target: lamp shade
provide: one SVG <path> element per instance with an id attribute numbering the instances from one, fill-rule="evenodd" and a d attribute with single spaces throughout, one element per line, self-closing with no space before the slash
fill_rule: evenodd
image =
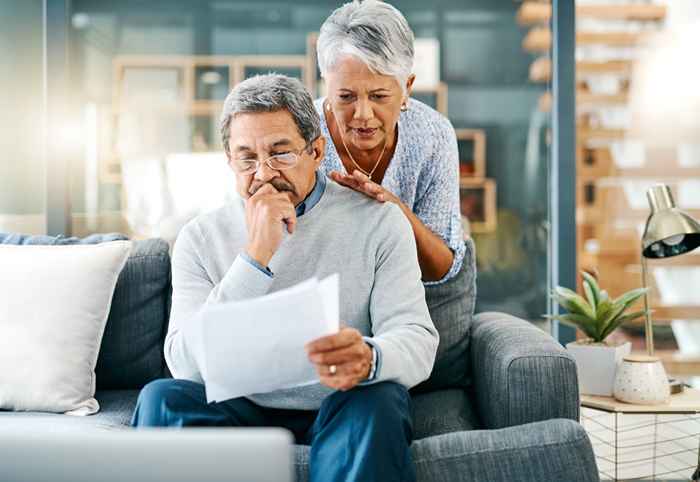
<path id="1" fill-rule="evenodd" d="M 642 255 L 647 258 L 664 258 L 684 254 L 700 246 L 700 224 L 688 215 L 676 207 L 669 187 L 662 184 L 651 187 L 647 192 L 647 196 L 651 209 L 651 213 L 647 220 L 642 240 Z"/>

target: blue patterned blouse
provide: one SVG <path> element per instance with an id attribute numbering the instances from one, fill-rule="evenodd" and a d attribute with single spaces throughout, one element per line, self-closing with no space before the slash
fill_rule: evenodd
<path id="1" fill-rule="evenodd" d="M 461 267 L 465 251 L 459 201 L 459 162 L 457 142 L 454 130 L 448 119 L 430 107 L 410 98 L 407 111 L 401 112 L 398 124 L 398 139 L 394 155 L 386 171 L 381 185 L 399 197 L 430 230 L 442 238 L 454 253 L 454 260 L 451 268 L 441 280 L 423 283 L 427 285 L 443 283 L 456 275 Z M 315 106 L 321 118 L 322 134 L 328 139 L 324 160 L 320 168 L 326 175 L 332 171 L 346 172 L 331 138 L 323 111 L 324 98 L 316 100 Z"/>

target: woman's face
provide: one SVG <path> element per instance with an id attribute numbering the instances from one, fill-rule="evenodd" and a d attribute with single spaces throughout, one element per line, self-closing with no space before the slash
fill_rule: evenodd
<path id="1" fill-rule="evenodd" d="M 348 145 L 352 145 L 359 150 L 370 150 L 383 145 L 385 141 L 392 142 L 402 105 L 408 98 L 413 77 L 409 78 L 406 95 L 395 77 L 373 73 L 362 61 L 351 55 L 345 55 L 337 61 L 326 77 L 328 89 L 328 101 L 332 109 L 336 124 Z"/>

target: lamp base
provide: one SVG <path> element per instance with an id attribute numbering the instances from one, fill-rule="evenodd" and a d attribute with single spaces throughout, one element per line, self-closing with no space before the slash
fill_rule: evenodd
<path id="1" fill-rule="evenodd" d="M 615 379 L 614 395 L 617 400 L 633 404 L 654 405 L 668 403 L 670 396 L 670 385 L 663 365 L 658 357 L 634 355 L 623 357 L 622 363 L 618 366 Z"/>

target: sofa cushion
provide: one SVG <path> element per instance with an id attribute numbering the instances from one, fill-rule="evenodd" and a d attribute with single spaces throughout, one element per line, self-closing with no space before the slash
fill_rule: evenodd
<path id="1" fill-rule="evenodd" d="M 496 430 L 484 430 L 462 431 L 428 437 L 414 442 L 411 447 L 418 482 L 459 482 L 466 481 L 521 482 L 541 481 L 556 482 L 599 482 L 598 472 L 592 447 L 583 427 L 575 421 L 566 419 L 555 419 Z M 295 445 L 295 463 L 296 481 L 303 482 L 308 481 L 310 447 L 303 445 Z"/>
<path id="2" fill-rule="evenodd" d="M 463 387 L 469 384 L 469 333 L 474 310 L 476 294 L 476 272 L 474 243 L 470 238 L 465 241 L 466 250 L 461 270 L 454 278 L 442 284 L 425 286 L 425 297 L 432 320 L 440 336 L 440 340 L 435 363 L 429 379 L 414 388 L 413 392 L 424 392 L 453 387 Z"/>
<path id="3" fill-rule="evenodd" d="M 110 313 L 103 337 L 96 369 L 97 389 L 138 389 L 153 380 L 167 375 L 163 352 L 163 345 L 169 316 L 171 287 L 169 246 L 165 241 L 158 239 L 133 241 L 132 253 L 120 275 L 115 289 Z M 93 244 L 127 238 L 123 235 L 113 233 L 93 235 L 83 238 L 68 238 L 60 236 L 35 236 L 7 233 L 0 233 L 0 244 L 43 245 Z"/>
<path id="4" fill-rule="evenodd" d="M 462 389 L 448 389 L 412 395 L 414 418 L 414 441 L 432 436 L 458 431 L 474 430 L 480 428 L 481 424 L 466 391 Z"/>
<path id="5" fill-rule="evenodd" d="M 98 389 L 138 389 L 154 379 L 161 378 L 166 375 L 163 347 L 169 313 L 171 288 L 169 246 L 165 241 L 158 239 L 152 239 L 141 241 L 135 241 L 132 252 L 116 286 L 112 307 L 106 327 L 96 371 Z"/>
<path id="6" fill-rule="evenodd" d="M 78 432 L 92 429 L 103 430 L 111 430 L 125 428 L 129 426 L 138 395 L 139 390 L 109 390 L 96 392 L 95 396 L 101 408 L 100 412 L 87 417 L 75 417 L 57 414 L 38 412 L 22 412 L 0 411 L 0 433 L 11 433 L 18 430 L 27 431 L 39 431 L 46 433 Z"/>

